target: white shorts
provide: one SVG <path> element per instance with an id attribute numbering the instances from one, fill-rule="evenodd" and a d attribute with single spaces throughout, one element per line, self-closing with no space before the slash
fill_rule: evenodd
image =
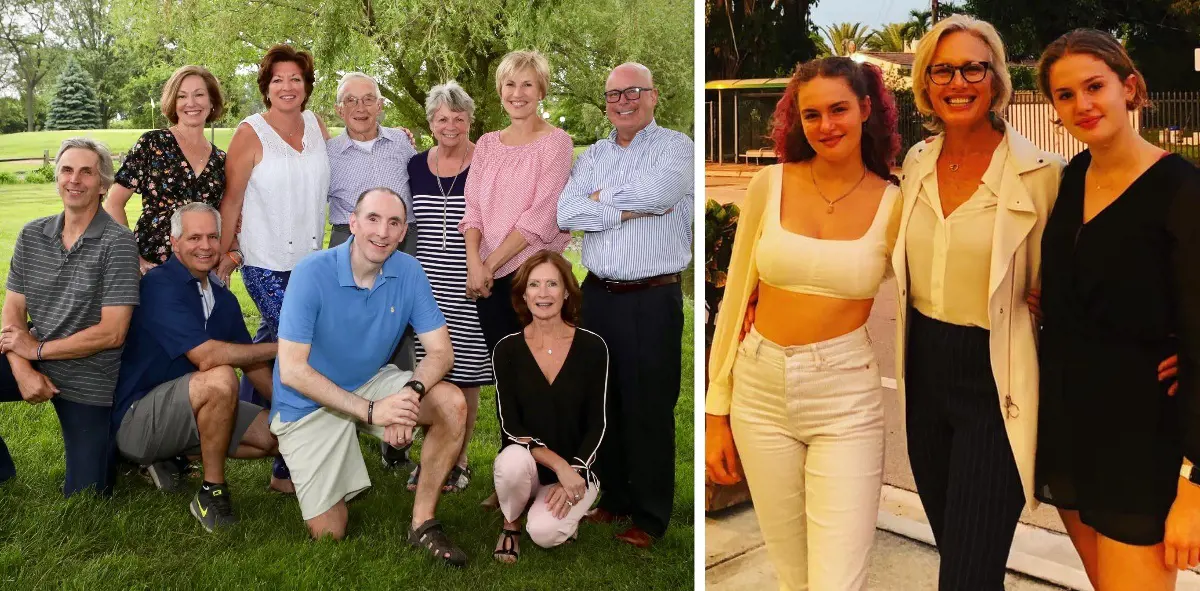
<path id="1" fill-rule="evenodd" d="M 278 448 L 289 468 L 303 517 L 306 521 L 321 515 L 343 500 L 349 500 L 371 486 L 365 463 L 358 442 L 357 431 L 361 430 L 379 438 L 383 437 L 384 429 L 381 425 L 368 425 L 340 412 L 322 407 L 297 421 L 283 422 L 276 414 L 271 421 L 270 430 L 278 437 Z M 412 372 L 399 370 L 395 365 L 385 365 L 375 376 L 352 393 L 368 400 L 378 400 L 399 392 L 411 378 Z"/>

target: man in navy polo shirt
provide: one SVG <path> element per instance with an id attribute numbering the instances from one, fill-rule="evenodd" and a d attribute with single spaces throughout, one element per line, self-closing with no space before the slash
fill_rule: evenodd
<path id="1" fill-rule="evenodd" d="M 422 473 L 432 477 L 419 479 L 408 538 L 410 543 L 455 566 L 465 565 L 466 555 L 449 540 L 434 514 L 441 488 L 462 446 L 466 412 L 464 397 L 457 387 L 441 380 L 454 361 L 447 325 L 420 264 L 412 257 L 395 249 L 407 230 L 404 201 L 395 191 L 380 187 L 361 193 L 350 218 L 351 240 L 336 247 L 309 255 L 294 268 L 281 312 L 278 361 L 275 368 L 270 430 L 279 437 L 279 449 L 289 466 L 302 514 L 313 537 L 344 538 L 348 515 L 346 502 L 371 486 L 356 434 L 361 429 L 397 447 L 409 443 L 415 424 L 427 426 L 422 455 Z M 387 362 L 409 324 L 428 353 L 411 373 Z"/>
<path id="2" fill-rule="evenodd" d="M 140 287 L 141 307 L 133 314 L 114 398 L 112 419 L 118 448 L 125 457 L 141 464 L 149 464 L 184 454 L 200 454 L 205 480 L 190 504 L 190 510 L 207 531 L 236 522 L 224 473 L 225 457 L 258 458 L 275 454 L 277 445 L 267 426 L 267 411 L 256 405 L 238 400 L 238 380 L 233 368 L 240 368 L 262 393 L 271 393 L 270 360 L 276 356 L 276 343 L 251 344 L 238 301 L 230 291 L 208 276 L 219 260 L 220 218 L 215 208 L 203 203 L 190 203 L 177 209 L 171 217 L 172 258 L 145 274 Z"/>

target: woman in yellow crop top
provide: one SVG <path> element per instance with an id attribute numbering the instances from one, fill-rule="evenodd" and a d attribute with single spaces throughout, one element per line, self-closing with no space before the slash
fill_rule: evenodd
<path id="1" fill-rule="evenodd" d="M 899 148 L 895 102 L 876 67 L 836 56 L 799 65 L 775 111 L 773 137 L 782 164 L 764 168 L 751 181 L 742 207 L 722 306 L 713 340 L 706 410 L 706 465 L 711 481 L 730 485 L 746 475 L 766 545 L 783 589 L 854 590 L 865 588 L 867 557 L 873 538 L 883 470 L 884 423 L 880 377 L 865 326 L 878 287 L 887 272 L 900 199 L 898 187 L 889 182 L 891 164 Z M 743 316 L 756 296 L 754 320 L 743 331 Z"/>

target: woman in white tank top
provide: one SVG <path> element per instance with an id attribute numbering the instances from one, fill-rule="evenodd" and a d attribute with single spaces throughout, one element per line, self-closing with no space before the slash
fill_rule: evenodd
<path id="1" fill-rule="evenodd" d="M 226 284 L 233 269 L 240 266 L 247 291 L 261 314 L 261 325 L 254 342 L 275 342 L 281 306 L 291 271 L 304 256 L 321 248 L 326 217 L 325 208 L 330 179 L 325 140 L 329 137 L 323 123 L 306 107 L 315 80 L 312 55 L 283 44 L 272 47 L 260 62 L 258 84 L 267 112 L 249 116 L 239 125 L 231 141 L 226 162 L 226 191 L 220 207 L 223 228 L 233 229 L 222 236 L 222 260 L 217 274 Z M 290 478 L 281 458 L 277 456 L 271 486 L 283 492 L 291 492 Z M 243 396 L 258 404 L 269 404 L 258 395 Z M 251 384 L 257 392 L 269 391 L 268 384 Z M 244 379 L 243 394 L 251 391 Z"/>
<path id="2" fill-rule="evenodd" d="M 747 478 L 761 530 L 782 589 L 852 590 L 865 589 L 867 557 L 873 538 L 883 470 L 884 425 L 880 376 L 865 325 L 875 294 L 888 271 L 901 191 L 890 181 L 890 167 L 899 148 L 895 103 L 877 68 L 842 58 L 825 58 L 800 65 L 776 110 L 772 135 L 782 164 L 764 168 L 752 179 L 742 205 L 725 291 L 712 346 L 706 408 L 706 460 L 708 479 L 721 485 Z"/>

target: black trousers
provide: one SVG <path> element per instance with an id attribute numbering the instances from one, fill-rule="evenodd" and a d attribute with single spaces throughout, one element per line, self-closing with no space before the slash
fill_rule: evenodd
<path id="1" fill-rule="evenodd" d="M 605 432 L 596 462 L 596 469 L 603 492 L 599 506 L 615 514 L 630 516 L 634 524 L 656 538 L 665 534 L 672 511 L 675 480 L 675 406 L 679 397 L 682 347 L 683 309 L 681 285 L 677 283 L 620 294 L 609 293 L 598 281 L 588 279 L 583 284 L 583 326 L 601 336 L 607 344 L 610 360 Z"/>
<path id="2" fill-rule="evenodd" d="M 912 472 L 940 554 L 939 587 L 941 591 L 963 590 L 976 591 L 1002 590 L 1008 554 L 1025 499 L 1017 467 L 1008 440 L 990 362 L 988 330 L 975 327 L 966 327 L 936 321 L 910 308 L 906 371 L 907 442 Z"/>
<path id="3" fill-rule="evenodd" d="M 478 298 L 475 302 L 489 358 L 492 354 L 497 343 L 504 337 L 524 329 L 513 307 L 511 296 L 512 284 L 516 271 L 505 276 L 495 278 L 491 291 L 491 295 L 485 298 Z"/>

